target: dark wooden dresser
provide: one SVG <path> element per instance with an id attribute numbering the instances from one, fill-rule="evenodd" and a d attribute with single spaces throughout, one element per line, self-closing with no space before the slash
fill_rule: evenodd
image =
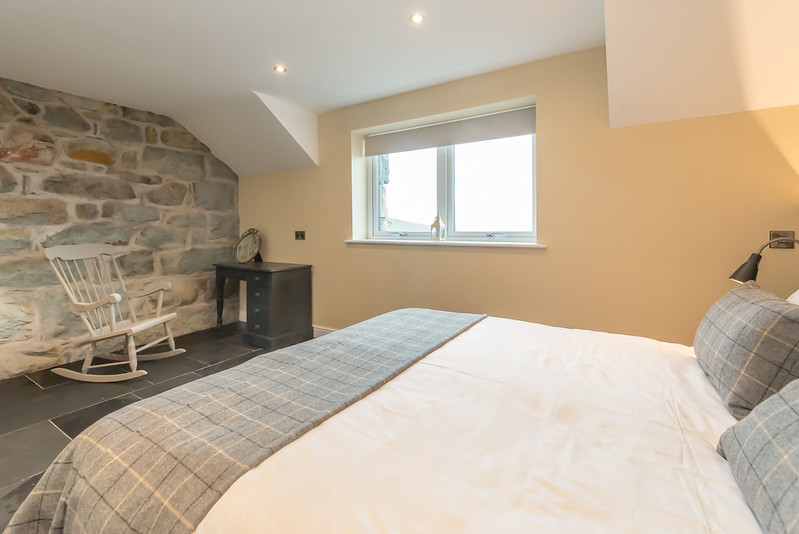
<path id="1" fill-rule="evenodd" d="M 245 281 L 247 286 L 246 301 L 247 324 L 244 338 L 247 342 L 270 350 L 274 350 L 313 338 L 311 299 L 311 265 L 268 262 L 253 262 L 241 264 L 216 264 L 217 312 L 217 325 L 221 327 L 225 279 L 236 279 Z"/>

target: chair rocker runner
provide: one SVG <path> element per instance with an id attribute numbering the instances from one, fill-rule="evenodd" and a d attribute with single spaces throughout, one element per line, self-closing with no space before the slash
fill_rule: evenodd
<path id="1" fill-rule="evenodd" d="M 89 349 L 80 372 L 65 368 L 51 369 L 56 374 L 73 379 L 90 382 L 113 382 L 126 380 L 148 374 L 145 370 L 137 369 L 138 361 L 156 360 L 183 353 L 186 349 L 176 349 L 174 339 L 168 321 L 177 317 L 176 313 L 161 314 L 164 291 L 172 288 L 170 283 L 154 284 L 140 291 L 128 291 L 116 260 L 114 246 L 101 244 L 55 246 L 45 249 L 45 254 L 67 294 L 74 308 L 89 331 Z M 123 336 L 124 340 L 122 351 L 105 354 L 104 358 L 117 361 L 92 365 L 98 342 Z M 157 298 L 156 310 L 153 316 L 142 318 L 138 316 L 134 299 L 145 299 L 156 294 Z M 136 346 L 134 335 L 163 324 L 165 335 L 140 347 Z M 130 372 L 111 374 L 90 373 L 91 370 L 116 365 L 130 365 Z M 162 352 L 141 354 L 141 352 L 165 342 L 169 349 Z"/>

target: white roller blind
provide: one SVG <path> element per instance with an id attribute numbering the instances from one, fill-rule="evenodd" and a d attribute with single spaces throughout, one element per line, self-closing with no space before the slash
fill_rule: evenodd
<path id="1" fill-rule="evenodd" d="M 513 110 L 397 131 L 370 135 L 365 138 L 365 156 L 369 156 L 451 145 L 531 134 L 535 133 L 535 107 L 527 107 Z"/>

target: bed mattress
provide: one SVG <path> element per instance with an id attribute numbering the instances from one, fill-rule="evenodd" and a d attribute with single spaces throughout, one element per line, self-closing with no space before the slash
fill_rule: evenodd
<path id="1" fill-rule="evenodd" d="M 725 462 L 715 451 L 719 435 L 734 422 L 698 365 L 691 348 L 637 337 L 559 328 L 489 317 L 432 353 L 375 392 L 299 438 L 238 479 L 207 514 L 196 530 L 202 534 L 231 532 L 290 533 L 388 533 L 583 532 L 744 533 L 761 532 Z"/>

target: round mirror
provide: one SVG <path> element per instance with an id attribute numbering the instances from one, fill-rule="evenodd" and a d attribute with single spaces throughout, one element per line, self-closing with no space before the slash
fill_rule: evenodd
<path id="1" fill-rule="evenodd" d="M 258 230 L 254 228 L 250 228 L 245 232 L 240 237 L 234 251 L 235 260 L 239 263 L 246 263 L 252 261 L 259 253 L 261 241 L 260 235 Z"/>

